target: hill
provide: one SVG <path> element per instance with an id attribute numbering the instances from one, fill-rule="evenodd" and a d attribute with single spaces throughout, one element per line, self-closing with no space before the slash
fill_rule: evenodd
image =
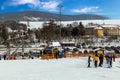
<path id="1" fill-rule="evenodd" d="M 13 20 L 17 21 L 15 20 L 24 21 L 28 20 L 33 21 L 44 21 L 52 19 L 56 20 L 60 20 L 60 14 L 55 14 L 46 12 L 34 11 L 23 11 L 21 12 L 17 12 L 5 13 L 1 13 L 0 16 L 0 21 Z M 82 20 L 96 20 L 105 19 L 109 19 L 106 17 L 101 15 L 87 14 L 73 15 L 66 15 L 62 14 L 61 16 L 61 20 L 63 21 L 67 21 Z"/>

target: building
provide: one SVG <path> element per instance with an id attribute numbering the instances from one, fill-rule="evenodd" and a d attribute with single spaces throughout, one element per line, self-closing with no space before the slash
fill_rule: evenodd
<path id="1" fill-rule="evenodd" d="M 102 26 L 101 26 L 97 24 L 94 24 L 90 25 L 86 25 L 85 30 L 85 36 L 88 37 L 96 37 L 94 36 L 99 37 L 103 37 L 104 36 L 104 32 Z"/>
<path id="2" fill-rule="evenodd" d="M 116 25 L 106 24 L 104 25 L 102 25 L 106 32 L 107 36 L 120 36 L 120 25 Z"/>
<path id="3" fill-rule="evenodd" d="M 86 25 L 85 28 L 85 36 L 88 37 L 92 37 L 96 36 L 97 37 L 110 36 L 120 36 L 120 25 L 106 24 L 97 25 L 99 24 L 93 24 L 91 25 Z"/>
<path id="4" fill-rule="evenodd" d="M 104 36 L 104 32 L 102 26 L 98 25 L 98 26 L 94 28 L 96 33 L 97 37 L 103 37 Z"/>

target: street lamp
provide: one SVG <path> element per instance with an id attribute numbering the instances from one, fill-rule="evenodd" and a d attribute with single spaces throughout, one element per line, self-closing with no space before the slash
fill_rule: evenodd
<path id="1" fill-rule="evenodd" d="M 60 5 L 57 7 L 59 8 L 59 12 L 60 16 L 59 17 L 60 25 L 59 23 L 60 27 L 60 42 L 61 40 L 61 10 L 63 7 L 64 6 Z"/>
<path id="2" fill-rule="evenodd" d="M 61 27 L 61 10 L 63 7 L 64 6 L 60 5 L 57 7 L 59 8 L 59 12 L 60 16 L 59 17 L 60 25 Z"/>

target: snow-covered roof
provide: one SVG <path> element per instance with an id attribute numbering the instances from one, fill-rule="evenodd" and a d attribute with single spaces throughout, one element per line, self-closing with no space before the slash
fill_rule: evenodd
<path id="1" fill-rule="evenodd" d="M 75 42 L 71 41 L 69 42 L 60 42 L 63 44 L 75 44 Z"/>
<path id="2" fill-rule="evenodd" d="M 97 26 L 99 27 L 95 27 L 94 29 L 102 29 L 104 28 Z"/>
<path id="3" fill-rule="evenodd" d="M 111 53 L 115 53 L 115 51 L 113 50 L 110 51 L 106 50 L 105 49 L 105 54 Z"/>
<path id="4" fill-rule="evenodd" d="M 85 26 L 85 28 L 95 28 L 96 26 L 91 25 L 93 26 L 87 26 L 89 25 Z"/>
<path id="5" fill-rule="evenodd" d="M 100 26 L 107 27 L 120 27 L 120 25 L 114 24 L 104 24 Z"/>
<path id="6" fill-rule="evenodd" d="M 58 47 L 56 46 L 61 46 L 59 42 L 51 42 L 51 45 L 49 46 Z"/>

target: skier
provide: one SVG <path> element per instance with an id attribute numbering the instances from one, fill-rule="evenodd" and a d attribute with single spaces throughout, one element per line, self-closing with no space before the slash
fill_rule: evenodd
<path id="1" fill-rule="evenodd" d="M 57 50 L 56 53 L 55 57 L 56 55 L 56 59 L 60 58 L 59 57 L 59 50 Z"/>
<path id="2" fill-rule="evenodd" d="M 115 62 L 115 55 L 114 53 L 112 57 L 114 62 Z"/>
<path id="3" fill-rule="evenodd" d="M 102 67 L 103 63 L 103 57 L 104 59 L 103 54 L 100 54 L 99 59 L 99 66 Z"/>
<path id="4" fill-rule="evenodd" d="M 6 60 L 6 54 L 3 55 L 4 60 Z"/>
<path id="5" fill-rule="evenodd" d="M 93 56 L 94 64 L 95 68 L 97 68 L 98 58 L 99 58 L 97 54 L 97 53 Z"/>
<path id="6" fill-rule="evenodd" d="M 0 61 L 1 59 L 1 54 L 0 56 Z"/>
<path id="7" fill-rule="evenodd" d="M 110 67 L 112 67 L 112 62 L 113 58 L 112 55 L 108 56 L 110 57 Z"/>
<path id="8" fill-rule="evenodd" d="M 106 55 L 105 58 L 106 58 L 107 68 L 111 68 L 112 67 L 111 64 L 111 60 L 112 60 L 110 56 L 111 55 Z"/>
<path id="9" fill-rule="evenodd" d="M 91 57 L 89 54 L 88 59 L 88 67 L 90 67 Z"/>

